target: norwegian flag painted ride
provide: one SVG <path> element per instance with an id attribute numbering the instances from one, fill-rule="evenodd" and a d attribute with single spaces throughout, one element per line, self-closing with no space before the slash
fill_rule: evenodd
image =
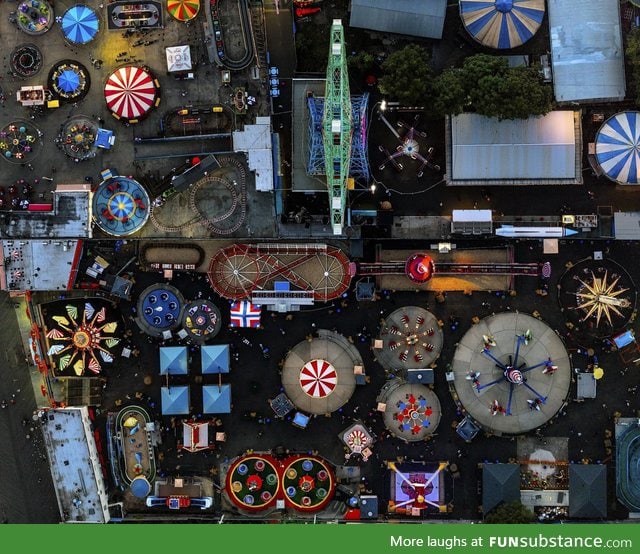
<path id="1" fill-rule="evenodd" d="M 248 301 L 236 301 L 231 303 L 230 310 L 230 327 L 253 328 L 257 328 L 260 326 L 262 309 L 260 305 L 254 304 Z"/>

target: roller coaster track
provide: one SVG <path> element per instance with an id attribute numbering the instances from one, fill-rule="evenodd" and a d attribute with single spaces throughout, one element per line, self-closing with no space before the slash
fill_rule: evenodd
<path id="1" fill-rule="evenodd" d="M 523 263 L 477 263 L 473 264 L 455 263 L 435 263 L 435 275 L 474 274 L 515 275 L 538 276 L 541 269 L 540 265 L 536 263 L 529 264 Z M 405 261 L 400 262 L 359 263 L 357 266 L 357 275 L 378 275 L 401 274 L 405 273 Z"/>
<path id="2" fill-rule="evenodd" d="M 154 213 L 154 206 L 152 205 L 150 211 L 150 219 L 153 225 L 158 229 L 165 232 L 178 232 L 199 223 L 203 225 L 212 233 L 218 235 L 230 235 L 237 231 L 244 223 L 246 217 L 247 205 L 246 172 L 243 165 L 233 157 L 219 156 L 217 158 L 220 164 L 233 165 L 239 178 L 240 190 L 238 194 L 235 186 L 226 179 L 210 175 L 205 182 L 203 179 L 190 188 L 188 203 L 190 210 L 197 214 L 194 218 L 180 225 L 174 226 L 166 225 L 159 222 Z M 196 205 L 195 195 L 201 186 L 210 181 L 214 181 L 224 183 L 232 197 L 232 207 L 224 214 L 214 217 L 205 217 Z M 227 219 L 236 213 L 239 205 L 239 211 L 235 224 L 228 228 L 218 227 L 218 223 Z"/>
<path id="3" fill-rule="evenodd" d="M 229 69 L 234 70 L 241 70 L 249 66 L 254 59 L 255 53 L 253 34 L 251 22 L 251 8 L 248 0 L 238 0 L 238 9 L 240 17 L 240 21 L 245 49 L 245 54 L 241 59 L 236 61 L 229 59 L 227 51 L 225 49 L 225 59 L 221 60 L 223 65 Z M 223 41 L 226 34 L 222 31 Z"/>

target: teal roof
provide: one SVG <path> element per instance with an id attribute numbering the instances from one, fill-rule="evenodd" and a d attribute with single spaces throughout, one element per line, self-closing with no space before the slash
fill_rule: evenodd
<path id="1" fill-rule="evenodd" d="M 160 347 L 160 374 L 163 375 L 167 374 L 174 375 L 185 375 L 188 373 L 187 360 L 187 347 L 181 346 L 179 347 Z"/>
<path id="2" fill-rule="evenodd" d="M 161 392 L 161 407 L 163 415 L 185 415 L 189 413 L 190 404 L 189 387 L 185 386 L 179 386 L 175 387 L 162 387 Z"/>
<path id="3" fill-rule="evenodd" d="M 230 352 L 228 344 L 223 344 L 219 345 L 208 345 L 201 347 L 201 358 L 202 374 L 208 374 L 229 373 L 230 367 Z"/>
<path id="4" fill-rule="evenodd" d="M 221 385 L 206 385 L 202 387 L 203 397 L 203 413 L 230 413 L 231 409 L 231 386 L 227 384 Z"/>

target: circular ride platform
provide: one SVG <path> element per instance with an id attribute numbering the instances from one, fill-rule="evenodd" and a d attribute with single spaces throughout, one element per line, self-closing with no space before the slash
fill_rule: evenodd
<path id="1" fill-rule="evenodd" d="M 571 382 L 571 362 L 564 344 L 555 331 L 542 321 L 527 314 L 507 312 L 487 317 L 471 327 L 459 342 L 451 366 L 454 377 L 453 386 L 454 399 L 460 404 L 464 412 L 487 432 L 499 435 L 518 435 L 538 428 L 545 424 L 561 410 L 567 399 Z"/>
<path id="2" fill-rule="evenodd" d="M 10 56 L 10 68 L 21 77 L 26 78 L 34 76 L 41 70 L 43 61 L 43 55 L 36 45 L 32 44 L 20 44 L 12 52 Z"/>
<path id="3" fill-rule="evenodd" d="M 386 384 L 377 400 L 387 405 L 383 414 L 383 421 L 390 433 L 403 440 L 414 442 L 427 439 L 436 431 L 441 417 L 441 406 L 439 400 L 434 392 L 424 385 L 407 383 L 401 379 L 394 379 Z"/>
<path id="4" fill-rule="evenodd" d="M 348 402 L 354 392 L 356 383 L 354 367 L 363 365 L 361 357 L 355 346 L 341 335 L 327 330 L 318 330 L 318 337 L 298 343 L 289 352 L 284 361 L 282 372 L 282 383 L 287 395 L 297 408 L 307 413 L 319 415 L 334 412 Z"/>
<path id="5" fill-rule="evenodd" d="M 619 264 L 611 259 L 593 260 L 589 258 L 573 264 L 561 277 L 558 286 L 558 299 L 563 313 L 570 324 L 579 332 L 583 332 L 589 336 L 602 338 L 609 337 L 622 330 L 630 320 L 634 313 L 637 299 L 637 290 L 629 273 Z"/>
<path id="6" fill-rule="evenodd" d="M 385 319 L 385 323 L 381 331 L 380 338 L 383 342 L 383 347 L 375 352 L 380 364 L 386 369 L 395 369 L 406 370 L 410 368 L 426 368 L 439 357 L 443 344 L 443 334 L 434 315 L 423 308 L 415 306 L 407 306 L 394 311 Z"/>
<path id="7" fill-rule="evenodd" d="M 215 337 L 220 331 L 222 324 L 222 319 L 220 311 L 215 304 L 207 300 L 198 300 L 190 302 L 186 305 L 183 313 L 182 326 L 192 339 L 200 343 L 202 343 Z"/>
<path id="8" fill-rule="evenodd" d="M 149 218 L 149 197 L 143 186 L 132 178 L 122 176 L 108 177 L 98 185 L 93 196 L 93 209 L 94 221 L 101 230 L 110 235 L 121 237 L 131 235 L 143 227 Z"/>
<path id="9" fill-rule="evenodd" d="M 159 337 L 166 331 L 171 331 L 179 326 L 182 317 L 185 301 L 179 290 L 168 284 L 160 283 L 147 287 L 140 295 L 137 302 L 137 313 L 136 322 L 141 329 L 149 335 Z"/>

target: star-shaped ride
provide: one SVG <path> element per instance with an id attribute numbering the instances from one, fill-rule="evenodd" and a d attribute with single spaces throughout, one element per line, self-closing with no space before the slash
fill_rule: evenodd
<path id="1" fill-rule="evenodd" d="M 582 319 L 582 322 L 592 317 L 596 318 L 596 327 L 600 324 L 601 319 L 604 315 L 609 325 L 613 325 L 612 318 L 612 313 L 620 317 L 625 317 L 619 308 L 625 309 L 630 307 L 631 303 L 627 298 L 620 297 L 630 289 L 618 285 L 621 276 L 610 277 L 606 270 L 602 277 L 597 277 L 593 271 L 590 271 L 591 278 L 587 280 L 578 279 L 581 286 L 575 294 L 577 301 L 577 308 L 583 311 L 585 315 Z"/>

